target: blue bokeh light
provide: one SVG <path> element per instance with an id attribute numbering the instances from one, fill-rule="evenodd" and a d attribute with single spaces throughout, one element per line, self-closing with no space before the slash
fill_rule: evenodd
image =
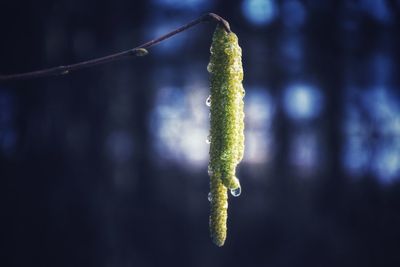
<path id="1" fill-rule="evenodd" d="M 372 165 L 373 171 L 377 176 L 383 183 L 389 183 L 396 179 L 398 179 L 400 174 L 400 159 L 399 146 L 384 145 L 384 146 L 378 148 L 375 155 L 374 160 L 374 164 Z"/>
<path id="2" fill-rule="evenodd" d="M 244 15 L 249 22 L 255 25 L 265 25 L 271 23 L 275 19 L 278 14 L 278 9 L 276 4 L 274 0 L 244 0 L 242 6 L 242 10 Z"/>
<path id="3" fill-rule="evenodd" d="M 163 42 L 157 45 L 157 49 L 154 49 L 154 53 L 158 53 L 161 56 L 175 55 L 181 52 L 182 48 L 186 42 L 191 36 L 192 32 L 189 32 L 185 34 L 181 34 L 177 35 L 165 42 Z M 165 34 L 181 26 L 182 24 L 181 20 L 177 19 L 172 19 L 167 21 L 163 20 L 155 20 L 154 24 L 150 28 L 148 36 L 146 36 L 147 39 L 151 39 L 156 38 Z"/>
<path id="4" fill-rule="evenodd" d="M 306 11 L 303 5 L 300 1 L 296 0 L 288 0 L 290 1 L 285 1 L 282 5 L 282 19 L 285 26 L 289 28 L 295 28 L 299 27 L 303 25 L 306 19 Z"/>
<path id="5" fill-rule="evenodd" d="M 392 19 L 392 15 L 390 9 L 386 0 L 362 0 L 364 1 L 360 1 L 360 5 L 363 10 L 371 17 L 377 21 L 383 23 L 387 23 L 391 21 Z"/>
<path id="6" fill-rule="evenodd" d="M 274 100 L 267 90 L 263 88 L 259 87 L 249 88 L 246 93 L 245 101 L 246 121 L 249 127 L 270 127 L 274 116 L 276 107 L 275 106 Z"/>
<path id="7" fill-rule="evenodd" d="M 367 90 L 348 89 L 352 92 L 348 98 L 345 111 L 344 133 L 345 139 L 343 154 L 344 166 L 347 172 L 354 176 L 358 176 L 366 174 L 372 174 L 378 178 L 382 183 L 389 183 L 400 178 L 400 102 L 398 96 L 388 89 L 384 87 L 378 87 Z"/>
<path id="8" fill-rule="evenodd" d="M 299 61 L 302 59 L 302 48 L 303 50 L 302 44 L 300 38 L 297 37 L 299 36 L 292 36 L 287 38 L 282 42 L 281 49 L 283 56 L 291 61 L 290 63 L 294 62 Z M 286 64 L 289 65 L 291 64 Z"/>
<path id="9" fill-rule="evenodd" d="M 279 50 L 280 54 L 279 61 L 283 68 L 290 73 L 299 73 L 303 69 L 304 55 L 304 41 L 300 34 L 284 34 L 279 42 Z"/>
<path id="10" fill-rule="evenodd" d="M 176 9 L 188 10 L 197 11 L 206 9 L 211 7 L 211 6 L 213 2 L 208 0 L 184 0 L 186 1 L 178 0 L 154 0 L 153 3 L 158 6 L 167 8 Z"/>
<path id="11" fill-rule="evenodd" d="M 354 107 L 347 107 L 345 112 L 345 116 L 344 129 L 346 137 L 344 143 L 344 147 L 343 152 L 344 154 L 342 158 L 344 167 L 348 173 L 355 177 L 365 174 L 368 168 L 370 153 L 370 148 L 366 142 L 367 126 L 365 122 L 361 119 L 361 115 L 358 110 Z"/>
<path id="12" fill-rule="evenodd" d="M 301 119 L 311 119 L 317 117 L 320 113 L 322 109 L 323 105 L 323 98 L 321 92 L 315 88 L 311 86 L 303 84 L 294 84 L 285 89 L 283 101 L 284 101 L 284 108 L 286 112 L 289 117 L 296 120 Z"/>
<path id="13" fill-rule="evenodd" d="M 383 51 L 379 51 L 381 52 L 375 53 L 370 57 L 368 65 L 368 69 L 370 80 L 371 78 L 371 83 L 379 85 L 380 84 L 384 84 L 389 82 L 393 75 L 393 59 L 389 56 Z"/>
<path id="14" fill-rule="evenodd" d="M 199 85 L 188 88 L 184 88 L 173 86 L 164 86 L 157 90 L 157 94 L 154 103 L 154 107 L 150 117 L 150 126 L 153 137 L 153 147 L 156 155 L 155 159 L 160 159 L 160 162 L 184 162 L 193 167 L 204 167 L 207 163 L 209 146 L 206 142 L 208 132 L 208 108 L 205 103 L 207 96 L 207 89 Z"/>
<path id="15" fill-rule="evenodd" d="M 272 125 L 276 109 L 274 100 L 265 88 L 259 87 L 252 88 L 249 88 L 246 93 L 245 104 L 245 152 L 243 162 L 255 164 L 268 162 L 272 160 L 274 153 L 274 145 L 272 133 Z"/>
<path id="16" fill-rule="evenodd" d="M 290 162 L 305 174 L 315 170 L 319 161 L 320 157 L 319 152 L 321 150 L 321 146 L 317 137 L 316 134 L 310 131 L 303 132 L 299 132 L 291 138 L 291 145 Z"/>

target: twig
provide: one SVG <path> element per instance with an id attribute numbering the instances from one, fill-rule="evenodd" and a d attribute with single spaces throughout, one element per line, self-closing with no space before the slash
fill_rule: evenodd
<path id="1" fill-rule="evenodd" d="M 127 57 L 134 56 L 143 56 L 147 54 L 147 49 L 158 44 L 163 41 L 194 26 L 204 22 L 212 21 L 216 22 L 220 24 L 224 27 L 227 32 L 231 32 L 230 31 L 229 23 L 221 17 L 213 13 L 207 13 L 196 19 L 164 35 L 131 49 L 106 56 L 90 60 L 69 65 L 61 66 L 45 69 L 30 72 L 6 75 L 0 75 L 0 81 L 20 80 L 27 79 L 42 77 L 68 74 L 73 71 L 98 65 L 122 59 Z"/>

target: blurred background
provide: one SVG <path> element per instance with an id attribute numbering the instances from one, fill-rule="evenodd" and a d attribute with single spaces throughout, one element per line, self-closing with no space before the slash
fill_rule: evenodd
<path id="1" fill-rule="evenodd" d="M 3 1 L 0 5 L 0 73 L 14 73 L 78 62 L 134 47 L 171 30 L 207 12 L 215 12 L 228 20 L 242 47 L 245 74 L 246 146 L 244 159 L 237 171 L 243 188 L 239 198 L 230 197 L 229 208 L 228 237 L 224 247 L 218 248 L 210 241 L 208 226 L 209 203 L 207 199 L 209 182 L 207 172 L 209 146 L 206 142 L 209 126 L 206 99 L 209 94 L 207 65 L 214 23 L 199 25 L 151 49 L 146 57 L 130 59 L 75 72 L 65 76 L 0 83 L 0 182 L 2 266 L 91 266 L 102 267 L 155 266 L 400 266 L 400 260 L 400 19 L 400 0 L 325 1 L 311 0 L 257 0 L 223 1 L 202 0 L 96 1 L 46 0 L 42 1 Z"/>

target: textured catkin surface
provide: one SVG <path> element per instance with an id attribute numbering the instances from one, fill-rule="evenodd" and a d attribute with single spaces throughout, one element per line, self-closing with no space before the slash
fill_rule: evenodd
<path id="1" fill-rule="evenodd" d="M 208 68 L 211 74 L 211 127 L 210 134 L 211 138 L 210 151 L 210 169 L 215 173 L 220 175 L 223 183 L 227 188 L 232 189 L 239 187 L 239 183 L 235 176 L 236 166 L 242 158 L 244 147 L 243 143 L 244 137 L 243 133 L 244 125 L 243 120 L 244 116 L 243 107 L 243 102 L 244 90 L 242 85 L 243 75 L 243 71 L 241 61 L 241 49 L 238 44 L 237 36 L 233 33 L 226 33 L 222 27 L 218 26 L 214 34 L 211 49 L 211 56 Z"/>
<path id="2" fill-rule="evenodd" d="M 227 189 L 236 189 L 240 187 L 239 181 L 236 177 L 236 167 L 243 157 L 244 145 L 244 110 L 244 102 L 243 104 L 244 91 L 242 83 L 243 77 L 243 72 L 241 60 L 241 49 L 238 44 L 238 37 L 233 33 L 227 33 L 222 27 L 217 26 L 213 36 L 213 40 L 211 48 L 211 53 L 210 62 L 207 68 L 211 75 L 210 81 L 211 85 L 210 128 L 210 161 L 209 165 L 211 201 L 210 229 L 212 238 L 215 243 L 220 246 L 224 243 L 226 236 L 227 204 Z"/>
<path id="3" fill-rule="evenodd" d="M 212 176 L 210 182 L 210 190 L 212 198 L 211 199 L 211 208 L 210 223 L 211 237 L 214 243 L 218 246 L 222 246 L 225 241 L 227 233 L 227 224 L 226 226 L 227 218 L 228 198 L 227 189 L 222 183 L 220 179 L 216 176 Z"/>

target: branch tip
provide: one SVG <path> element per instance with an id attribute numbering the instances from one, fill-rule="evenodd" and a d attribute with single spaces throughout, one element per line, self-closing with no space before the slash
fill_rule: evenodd
<path id="1" fill-rule="evenodd" d="M 222 25 L 228 34 L 229 33 L 231 32 L 231 31 L 229 23 L 224 19 L 220 16 L 214 13 L 208 13 L 204 16 L 206 16 L 208 20 L 212 20 Z"/>

